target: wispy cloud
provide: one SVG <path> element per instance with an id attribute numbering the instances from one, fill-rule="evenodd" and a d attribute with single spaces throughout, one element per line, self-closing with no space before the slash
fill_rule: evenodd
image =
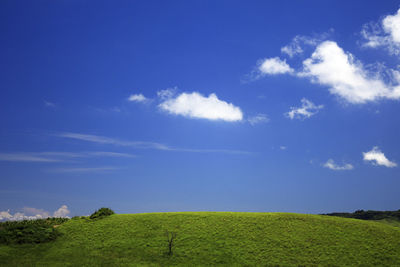
<path id="1" fill-rule="evenodd" d="M 328 32 L 320 34 L 314 34 L 313 36 L 297 35 L 295 36 L 289 44 L 281 48 L 281 52 L 288 55 L 291 58 L 304 52 L 305 47 L 314 47 L 320 43 L 328 38 L 331 34 L 333 30 L 329 31 L 331 32 Z"/>
<path id="2" fill-rule="evenodd" d="M 44 100 L 44 103 L 46 107 L 51 107 L 52 108 L 56 107 L 56 104 L 49 101 Z"/>
<path id="3" fill-rule="evenodd" d="M 333 159 L 329 159 L 323 166 L 323 167 L 328 168 L 332 170 L 338 171 L 347 170 L 352 170 L 354 168 L 353 165 L 347 163 L 342 165 L 341 166 L 335 163 Z"/>
<path id="4" fill-rule="evenodd" d="M 63 133 L 56 134 L 56 136 L 60 137 L 80 140 L 85 141 L 102 144 L 110 144 L 118 146 L 124 146 L 136 148 L 149 149 L 167 150 L 171 149 L 167 146 L 159 143 L 154 142 L 138 141 L 124 141 L 114 138 L 110 138 L 102 136 L 76 133 L 65 132 Z"/>
<path id="5" fill-rule="evenodd" d="M 364 161 L 372 161 L 374 164 L 383 166 L 391 168 L 397 166 L 397 164 L 387 159 L 383 152 L 378 148 L 380 147 L 374 146 L 371 151 L 366 152 L 362 152 Z"/>
<path id="6" fill-rule="evenodd" d="M 301 107 L 291 107 L 289 112 L 285 113 L 284 115 L 291 119 L 302 119 L 309 118 L 317 113 L 319 113 L 317 112 L 325 106 L 321 105 L 316 105 L 312 102 L 311 101 L 306 99 L 307 98 L 300 99 L 302 104 Z"/>
<path id="7" fill-rule="evenodd" d="M 153 149 L 167 151 L 185 152 L 206 153 L 215 153 L 238 154 L 251 154 L 251 152 L 243 151 L 239 150 L 219 149 L 202 149 L 180 148 L 168 146 L 160 143 L 151 142 L 133 141 L 124 141 L 116 138 L 112 138 L 101 136 L 85 134 L 77 133 L 59 133 L 61 134 L 56 134 L 56 136 L 65 138 L 69 138 L 79 140 L 96 143 L 103 144 L 108 144 L 112 145 L 129 147 L 141 149 Z"/>
<path id="8" fill-rule="evenodd" d="M 261 123 L 265 123 L 269 122 L 269 119 L 267 115 L 265 114 L 260 114 L 262 113 L 258 114 L 254 116 L 248 118 L 247 121 L 252 125 L 260 124 Z"/>
<path id="9" fill-rule="evenodd" d="M 93 152 L 26 152 L 4 153 L 0 153 L 0 161 L 26 162 L 62 162 L 72 158 L 80 158 L 101 157 L 125 157 L 130 158 L 135 157 L 135 155 L 124 153 L 111 152 L 101 151 L 95 151 Z"/>
<path id="10" fill-rule="evenodd" d="M 113 171 L 121 169 L 117 167 L 106 166 L 104 167 L 77 167 L 57 168 L 48 170 L 49 172 L 66 173 L 99 173 Z"/>
<path id="11" fill-rule="evenodd" d="M 177 93 L 178 89 L 177 87 L 172 87 L 174 88 L 169 88 L 162 90 L 158 91 L 157 93 L 157 97 L 162 100 L 164 100 L 172 98 Z"/>
<path id="12" fill-rule="evenodd" d="M 5 161 L 24 162 L 58 162 L 62 161 L 62 160 L 32 154 L 33 153 L 0 153 L 0 161 Z"/>

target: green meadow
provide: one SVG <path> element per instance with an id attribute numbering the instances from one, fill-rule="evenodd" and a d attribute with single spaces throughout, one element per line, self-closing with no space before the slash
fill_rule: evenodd
<path id="1" fill-rule="evenodd" d="M 178 212 L 176 213 L 116 214 L 97 220 L 92 220 L 86 217 L 74 218 L 56 227 L 61 234 L 56 240 L 38 244 L 22 244 L 0 245 L 0 266 L 212 266 L 216 265 L 227 266 L 400 266 L 400 227 L 390 222 L 367 221 L 329 216 L 282 213 L 201 212 Z M 172 255 L 169 254 L 167 233 L 177 233 L 172 245 Z"/>

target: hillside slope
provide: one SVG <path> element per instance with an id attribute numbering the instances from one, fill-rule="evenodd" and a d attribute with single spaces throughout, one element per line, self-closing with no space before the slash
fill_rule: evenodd
<path id="1" fill-rule="evenodd" d="M 162 213 L 113 215 L 104 219 L 93 221 L 85 219 L 70 220 L 57 228 L 64 234 L 53 242 L 35 245 L 0 246 L 0 266 L 135 266 L 139 265 L 152 266 L 186 265 L 279 265 L 283 266 L 314 265 L 333 265 L 340 266 L 359 265 L 400 266 L 400 228 L 375 222 L 325 216 L 281 213 L 242 213 L 220 212 L 187 212 L 183 213 Z M 177 233 L 172 256 L 167 255 L 168 243 L 165 234 L 166 230 Z"/>

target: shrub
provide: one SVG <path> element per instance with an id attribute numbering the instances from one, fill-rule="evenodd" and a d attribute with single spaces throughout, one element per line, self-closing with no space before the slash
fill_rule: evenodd
<path id="1" fill-rule="evenodd" d="M 0 223 L 0 244 L 21 244 L 28 243 L 32 244 L 37 243 L 42 243 L 54 240 L 60 235 L 59 231 L 54 227 L 68 220 L 67 218 L 49 218 L 47 219 L 28 220 L 18 221 L 9 221 Z"/>
<path id="2" fill-rule="evenodd" d="M 91 215 L 90 214 L 90 219 L 99 219 L 109 216 L 113 214 L 115 214 L 115 212 L 109 208 L 105 208 L 103 207 L 96 211 Z"/>

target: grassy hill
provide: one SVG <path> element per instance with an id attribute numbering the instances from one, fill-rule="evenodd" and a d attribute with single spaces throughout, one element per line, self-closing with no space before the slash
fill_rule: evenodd
<path id="1" fill-rule="evenodd" d="M 180 265 L 184 266 L 213 265 L 273 265 L 288 266 L 311 265 L 350 266 L 354 265 L 383 266 L 400 266 L 400 228 L 378 222 L 317 215 L 308 215 L 281 213 L 242 213 L 220 212 L 187 212 L 183 213 L 163 213 L 112 215 L 101 220 L 73 219 L 56 228 L 63 234 L 54 241 L 35 245 L 0 245 L 0 265 L 7 266 L 161 266 Z M 173 255 L 168 255 L 168 244 L 165 231 L 175 232 L 177 236 L 174 245 Z"/>

